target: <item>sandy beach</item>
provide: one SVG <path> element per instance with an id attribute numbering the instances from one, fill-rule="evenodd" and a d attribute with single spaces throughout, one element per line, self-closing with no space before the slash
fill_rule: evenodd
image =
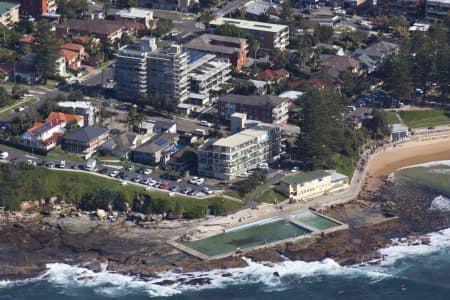
<path id="1" fill-rule="evenodd" d="M 398 145 L 396 147 L 388 149 L 378 154 L 370 159 L 367 166 L 368 175 L 367 180 L 367 189 L 372 190 L 377 189 L 383 177 L 388 175 L 400 168 L 416 164 L 424 163 L 432 161 L 446 160 L 450 160 L 450 137 L 445 138 L 439 138 L 427 140 L 421 140 Z"/>

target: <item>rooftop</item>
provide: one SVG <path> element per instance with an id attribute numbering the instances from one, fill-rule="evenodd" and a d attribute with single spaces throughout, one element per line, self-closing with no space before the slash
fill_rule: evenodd
<path id="1" fill-rule="evenodd" d="M 389 127 L 391 127 L 391 131 L 394 132 L 404 131 L 408 131 L 409 127 L 403 124 L 397 123 L 395 124 L 393 124 Z"/>
<path id="2" fill-rule="evenodd" d="M 75 108 L 73 109 L 77 108 L 88 109 L 92 107 L 92 106 L 91 102 L 87 101 L 62 101 L 57 103 L 60 107 Z"/>
<path id="3" fill-rule="evenodd" d="M 253 21 L 239 19 L 227 18 L 218 18 L 210 22 L 211 25 L 219 26 L 225 24 L 229 24 L 234 25 L 240 28 L 245 29 L 257 31 L 261 31 L 272 32 L 276 33 L 277 32 L 288 29 L 288 26 L 284 25 Z"/>
<path id="4" fill-rule="evenodd" d="M 240 44 L 247 45 L 247 40 L 243 38 L 230 37 L 210 34 L 204 34 L 190 41 L 183 45 L 185 48 L 192 49 L 200 50 L 208 52 L 218 53 L 225 54 L 232 54 L 235 52 L 245 51 L 245 49 L 240 47 Z"/>
<path id="5" fill-rule="evenodd" d="M 108 130 L 105 128 L 94 126 L 86 126 L 66 135 L 65 138 L 67 140 L 74 140 L 82 142 L 88 142 L 97 138 L 107 132 Z"/>
<path id="6" fill-rule="evenodd" d="M 317 170 L 315 171 L 307 172 L 303 172 L 292 176 L 286 177 L 280 181 L 289 184 L 301 184 L 319 179 L 329 176 L 333 175 L 332 174 L 323 170 Z"/>
<path id="7" fill-rule="evenodd" d="M 159 137 L 152 141 L 143 144 L 136 149 L 136 151 L 143 152 L 156 152 L 168 147 L 169 146 L 173 144 L 175 139 L 177 135 L 175 134 L 168 133 L 164 133 L 159 136 Z"/>
<path id="8" fill-rule="evenodd" d="M 115 14 L 118 15 L 121 17 L 128 18 L 145 18 L 148 16 L 153 17 L 153 12 L 150 10 L 141 8 L 131 7 L 128 9 L 124 9 L 120 10 Z"/>
<path id="9" fill-rule="evenodd" d="M 256 138 L 260 140 L 267 138 L 267 130 L 247 129 L 243 131 L 235 134 L 228 137 L 219 139 L 212 144 L 215 146 L 230 147 L 234 147 L 250 141 Z"/>
<path id="10" fill-rule="evenodd" d="M 20 5 L 16 3 L 6 2 L 0 2 L 0 15 L 2 15 L 8 13 L 9 13 L 10 10 L 16 7 L 19 7 Z"/>
<path id="11" fill-rule="evenodd" d="M 218 99 L 219 102 L 225 102 L 236 103 L 255 106 L 276 106 L 288 100 L 274 95 L 244 95 L 232 94 L 228 94 Z"/>

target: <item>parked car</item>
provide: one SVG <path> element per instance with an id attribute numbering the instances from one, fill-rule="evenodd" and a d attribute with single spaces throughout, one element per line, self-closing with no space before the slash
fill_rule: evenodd
<path id="1" fill-rule="evenodd" d="M 174 192 L 178 190 L 179 188 L 179 186 L 178 185 L 174 185 L 172 186 L 168 189 L 169 191 Z"/>
<path id="2" fill-rule="evenodd" d="M 46 167 L 49 168 L 55 168 L 55 163 L 53 162 L 47 162 Z"/>
<path id="3" fill-rule="evenodd" d="M 4 151 L 0 153 L 0 159 L 6 159 L 8 156 L 9 155 L 8 152 Z"/>
<path id="4" fill-rule="evenodd" d="M 201 192 L 206 193 L 204 194 L 211 195 L 212 193 L 212 191 L 207 187 L 203 187 L 201 190 Z"/>
<path id="5" fill-rule="evenodd" d="M 98 172 L 101 174 L 107 174 L 108 170 L 107 168 L 103 168 Z"/>
<path id="6" fill-rule="evenodd" d="M 187 193 L 188 195 L 193 196 L 195 195 L 197 191 L 194 189 L 193 189 Z"/>
<path id="7" fill-rule="evenodd" d="M 266 163 L 260 163 L 258 166 L 258 168 L 264 170 L 269 168 L 269 165 Z"/>
<path id="8" fill-rule="evenodd" d="M 159 186 L 160 189 L 166 189 L 170 187 L 168 186 L 170 186 L 168 182 L 164 181 L 166 182 L 161 183 Z"/>
<path id="9" fill-rule="evenodd" d="M 296 166 L 294 167 L 290 170 L 291 173 L 295 173 L 299 171 L 299 167 Z"/>
<path id="10" fill-rule="evenodd" d="M 75 170 L 77 170 L 81 167 L 76 163 L 74 164 L 72 164 L 71 168 Z"/>
<path id="11" fill-rule="evenodd" d="M 196 180 L 194 184 L 197 185 L 202 185 L 205 181 L 205 179 L 204 178 L 200 178 Z"/>
<path id="12" fill-rule="evenodd" d="M 126 168 L 127 171 L 131 171 L 130 172 L 134 170 L 134 166 L 132 165 L 128 165 Z"/>
<path id="13" fill-rule="evenodd" d="M 150 183 L 150 180 L 146 178 L 147 179 L 143 179 L 139 182 L 142 184 L 147 185 Z"/>
<path id="14" fill-rule="evenodd" d="M 116 178 L 120 173 L 118 170 L 114 170 L 114 171 L 110 173 L 110 177 Z"/>
<path id="15" fill-rule="evenodd" d="M 188 188 L 184 188 L 181 192 L 183 194 L 187 194 L 193 189 L 186 187 Z"/>
<path id="16" fill-rule="evenodd" d="M 132 181 L 136 183 L 139 183 L 142 179 L 142 177 L 140 176 L 136 176 L 135 179 L 134 177 Z"/>
<path id="17" fill-rule="evenodd" d="M 208 127 L 211 127 L 211 124 L 209 122 L 202 120 L 204 121 L 200 121 L 199 124 L 200 125 Z"/>
<path id="18" fill-rule="evenodd" d="M 144 175 L 148 175 L 152 173 L 152 170 L 147 168 L 148 169 L 144 169 L 143 172 Z"/>

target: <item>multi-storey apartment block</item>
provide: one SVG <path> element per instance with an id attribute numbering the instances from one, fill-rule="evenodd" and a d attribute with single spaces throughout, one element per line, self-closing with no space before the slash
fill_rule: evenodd
<path id="1" fill-rule="evenodd" d="M 0 2 L 0 25 L 10 27 L 15 23 L 19 22 L 19 9 L 20 5 L 18 4 L 6 2 Z"/>
<path id="2" fill-rule="evenodd" d="M 129 98 L 140 94 L 165 95 L 182 102 L 187 98 L 189 88 L 189 84 L 187 71 L 188 59 L 187 53 L 182 51 L 181 46 L 177 45 L 172 45 L 167 48 L 158 49 L 154 38 L 145 37 L 141 39 L 139 46 L 129 45 L 120 49 L 117 55 L 115 78 L 117 83 L 116 88 L 117 97 L 122 98 Z"/>
<path id="3" fill-rule="evenodd" d="M 55 13 L 57 9 L 57 7 L 56 0 L 21 0 L 17 2 L 19 2 L 21 6 L 20 9 L 20 14 L 23 16 L 31 16 L 37 18 L 41 17 L 44 14 L 48 14 Z"/>
<path id="4" fill-rule="evenodd" d="M 426 4 L 426 17 L 427 21 L 431 22 L 440 21 L 449 14 L 450 10 L 450 0 L 428 0 Z"/>
<path id="5" fill-rule="evenodd" d="M 273 49 L 277 48 L 281 50 L 285 49 L 289 43 L 289 30 L 288 26 L 284 25 L 261 22 L 257 22 L 253 21 L 229 18 L 219 18 L 210 22 L 210 26 L 214 29 L 221 25 L 226 24 L 230 24 L 242 29 L 245 34 L 252 35 L 259 41 L 261 48 L 266 49 Z"/>
<path id="6" fill-rule="evenodd" d="M 261 163 L 266 163 L 277 159 L 280 152 L 281 144 L 281 132 L 279 127 L 261 127 L 257 129 L 248 129 L 225 138 L 214 140 L 208 140 L 199 148 L 198 155 L 198 169 L 201 176 L 216 178 L 224 180 L 231 180 L 235 178 L 240 174 L 259 167 Z"/>
<path id="7" fill-rule="evenodd" d="M 413 21 L 417 19 L 423 18 L 425 4 L 425 0 L 378 0 L 378 5 L 379 15 L 392 16 L 405 16 L 408 20 Z"/>
<path id="8" fill-rule="evenodd" d="M 288 118 L 288 99 L 282 98 L 272 95 L 248 95 L 248 96 L 233 94 L 228 94 L 218 99 L 218 114 L 220 118 L 228 120 L 232 114 L 236 112 L 241 113 L 247 113 L 248 119 L 260 121 L 266 123 L 271 123 L 279 125 L 285 125 Z"/>

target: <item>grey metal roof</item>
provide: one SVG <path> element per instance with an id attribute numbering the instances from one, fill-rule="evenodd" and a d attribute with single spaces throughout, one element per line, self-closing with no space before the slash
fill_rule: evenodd
<path id="1" fill-rule="evenodd" d="M 74 140 L 82 142 L 88 142 L 102 135 L 108 131 L 106 128 L 99 127 L 95 126 L 86 126 L 66 135 L 63 139 L 70 140 Z"/>
<path id="2" fill-rule="evenodd" d="M 219 102 L 225 102 L 236 103 L 255 106 L 276 106 L 288 100 L 274 95 L 244 95 L 232 94 L 228 94 L 218 99 Z"/>

